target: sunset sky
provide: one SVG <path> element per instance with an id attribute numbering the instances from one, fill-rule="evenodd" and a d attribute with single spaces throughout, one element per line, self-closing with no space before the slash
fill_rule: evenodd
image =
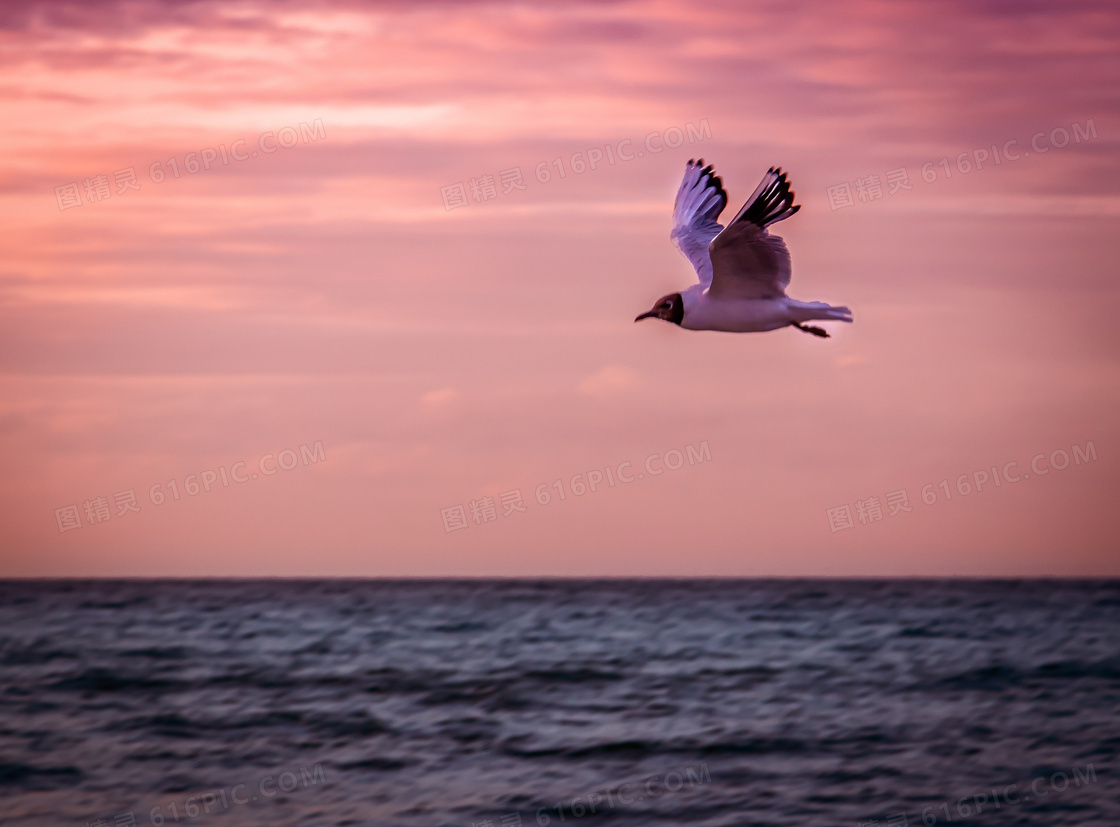
<path id="1" fill-rule="evenodd" d="M 1120 17 L 1113 2 L 567 3 L 148 2 L 9 3 L 0 14 L 3 269 L 0 273 L 0 576 L 905 575 L 1119 575 L 1120 289 Z M 672 200 L 687 160 L 701 156 L 721 174 L 735 212 L 770 165 L 786 169 L 803 210 L 777 227 L 793 254 L 792 297 L 851 306 L 856 320 L 825 341 L 791 330 L 745 335 L 690 332 L 633 317 L 695 277 L 669 239 Z M 500 495 L 516 490 L 525 509 L 505 514 Z M 886 494 L 901 491 L 911 511 L 888 511 Z M 591 470 L 603 480 L 579 496 Z M 187 493 L 206 471 L 209 490 Z"/>

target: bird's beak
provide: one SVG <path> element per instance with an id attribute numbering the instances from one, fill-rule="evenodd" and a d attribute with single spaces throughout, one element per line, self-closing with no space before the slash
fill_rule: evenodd
<path id="1" fill-rule="evenodd" d="M 635 322 L 639 321 L 645 318 L 653 317 L 657 317 L 658 313 L 656 309 L 641 314 L 635 318 Z"/>

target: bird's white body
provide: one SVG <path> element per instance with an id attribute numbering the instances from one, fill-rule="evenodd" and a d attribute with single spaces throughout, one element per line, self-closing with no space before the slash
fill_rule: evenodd
<path id="1" fill-rule="evenodd" d="M 837 319 L 837 315 L 821 315 L 834 308 L 822 302 L 801 302 L 785 297 L 766 299 L 711 299 L 707 288 L 698 284 L 680 292 L 684 305 L 684 314 L 680 326 L 686 329 L 731 332 L 762 332 L 819 319 Z"/>
<path id="2" fill-rule="evenodd" d="M 728 201 L 720 179 L 702 162 L 689 161 L 674 206 L 674 226 L 670 237 L 694 266 L 699 282 L 685 289 L 662 297 L 651 311 L 639 315 L 635 321 L 652 317 L 670 321 L 686 329 L 732 332 L 761 332 L 792 326 L 821 337 L 829 336 L 823 329 L 803 324 L 815 320 L 852 322 L 850 309 L 821 302 L 803 302 L 788 297 L 785 292 L 791 277 L 790 253 L 782 239 L 769 233 L 767 227 L 798 212 L 785 174 L 773 167 L 726 228 L 716 220 Z"/>

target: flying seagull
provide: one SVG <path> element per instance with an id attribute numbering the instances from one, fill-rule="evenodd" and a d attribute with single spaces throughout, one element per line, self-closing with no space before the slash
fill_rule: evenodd
<path id="1" fill-rule="evenodd" d="M 804 323 L 813 320 L 852 321 L 851 310 L 821 302 L 804 302 L 789 298 L 784 291 L 791 279 L 791 259 L 783 239 L 768 233 L 767 227 L 798 212 L 785 172 L 771 167 L 753 194 L 725 228 L 716 221 L 728 201 L 721 179 L 701 160 L 689 161 L 675 201 L 671 238 L 695 269 L 700 281 L 684 290 L 661 297 L 651 310 L 634 319 L 659 318 L 692 330 L 710 330 L 734 332 L 762 332 L 790 326 L 826 339 L 829 335 L 825 330 Z"/>

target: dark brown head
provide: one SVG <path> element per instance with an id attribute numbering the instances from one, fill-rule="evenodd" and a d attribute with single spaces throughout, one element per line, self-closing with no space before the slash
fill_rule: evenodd
<path id="1" fill-rule="evenodd" d="M 662 319 L 680 325 L 683 319 L 684 311 L 683 299 L 680 293 L 673 293 L 660 298 L 652 309 L 636 317 L 635 322 L 650 317 Z"/>

